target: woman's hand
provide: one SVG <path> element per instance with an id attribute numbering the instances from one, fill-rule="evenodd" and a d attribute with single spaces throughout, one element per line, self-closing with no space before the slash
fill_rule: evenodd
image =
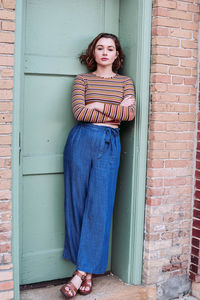
<path id="1" fill-rule="evenodd" d="M 87 104 L 86 107 L 90 109 L 95 109 L 101 112 L 103 112 L 104 106 L 104 104 L 99 102 L 92 102 L 94 103 Z"/>
<path id="2" fill-rule="evenodd" d="M 130 106 L 134 104 L 135 100 L 132 96 L 128 96 L 124 99 L 123 100 L 120 104 L 122 106 Z"/>
<path id="3" fill-rule="evenodd" d="M 94 103 L 90 103 L 86 105 L 85 106 L 90 109 L 95 109 L 103 113 L 104 108 L 104 104 L 99 102 L 92 102 Z M 111 121 L 112 119 L 108 117 L 107 116 L 107 121 Z"/>

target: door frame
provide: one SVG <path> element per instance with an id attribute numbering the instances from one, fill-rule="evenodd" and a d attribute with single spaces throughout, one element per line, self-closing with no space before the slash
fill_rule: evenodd
<path id="1" fill-rule="evenodd" d="M 139 104 L 139 115 L 136 119 L 134 131 L 134 143 L 133 172 L 132 197 L 132 204 L 130 208 L 131 212 L 136 211 L 132 214 L 130 235 L 131 245 L 135 245 L 134 249 L 130 249 L 130 260 L 128 282 L 136 284 L 141 284 L 142 273 L 142 269 L 144 234 L 144 213 L 146 185 L 146 167 L 147 153 L 148 131 L 149 86 L 150 70 L 151 29 L 152 9 L 152 0 L 139 0 L 139 7 L 143 21 L 139 27 L 138 35 L 140 51 L 138 53 L 137 62 L 139 72 L 136 79 L 136 89 L 138 97 L 143 100 Z M 14 71 L 14 79 L 13 100 L 14 104 L 13 113 L 12 155 L 12 217 L 12 255 L 13 265 L 14 287 L 14 296 L 15 300 L 20 299 L 19 282 L 20 259 L 19 254 L 19 237 L 20 233 L 19 220 L 19 202 L 20 198 L 19 193 L 20 176 L 19 159 L 20 147 L 19 149 L 20 116 L 20 105 L 23 83 L 23 74 L 24 66 L 23 47 L 24 43 L 23 28 L 25 12 L 24 0 L 18 0 L 16 4 L 16 19 L 15 42 L 15 51 L 14 56 L 15 60 Z"/>

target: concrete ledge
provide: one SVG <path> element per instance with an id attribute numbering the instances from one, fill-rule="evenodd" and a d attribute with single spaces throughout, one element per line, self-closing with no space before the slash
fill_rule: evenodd
<path id="1" fill-rule="evenodd" d="M 93 290 L 91 294 L 87 296 L 82 296 L 78 294 L 72 299 L 81 300 L 124 300 L 156 300 L 156 285 L 146 286 L 138 286 L 130 285 L 126 284 L 120 280 L 116 277 L 111 275 L 106 276 L 94 278 L 94 283 Z M 65 299 L 60 292 L 60 286 L 47 286 L 49 287 L 27 290 L 21 292 L 20 299 L 23 300 L 45 300 Z"/>
<path id="2" fill-rule="evenodd" d="M 200 299 L 200 283 L 194 282 L 192 282 L 192 295 L 196 297 L 198 299 Z"/>

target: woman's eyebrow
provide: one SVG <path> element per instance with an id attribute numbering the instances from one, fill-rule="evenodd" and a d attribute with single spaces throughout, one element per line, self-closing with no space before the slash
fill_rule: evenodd
<path id="1" fill-rule="evenodd" d="M 96 47 L 101 46 L 103 47 L 105 45 L 99 45 L 101 44 L 97 45 Z M 110 47 L 114 48 L 114 46 L 110 45 L 107 46 Z"/>

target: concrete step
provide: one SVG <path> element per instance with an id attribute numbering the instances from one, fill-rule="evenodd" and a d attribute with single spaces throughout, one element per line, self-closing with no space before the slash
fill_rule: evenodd
<path id="1" fill-rule="evenodd" d="M 156 288 L 154 285 L 148 286 L 137 286 L 126 284 L 119 279 L 115 276 L 111 275 L 99 277 L 94 278 L 94 282 L 93 289 L 92 293 L 86 296 L 82 296 L 78 294 L 72 299 L 76 300 L 156 300 Z M 58 300 L 62 300 L 67 299 L 60 293 L 60 287 L 63 285 L 57 286 L 48 286 L 44 288 L 40 288 L 27 290 L 21 292 L 20 297 L 21 300 Z"/>

